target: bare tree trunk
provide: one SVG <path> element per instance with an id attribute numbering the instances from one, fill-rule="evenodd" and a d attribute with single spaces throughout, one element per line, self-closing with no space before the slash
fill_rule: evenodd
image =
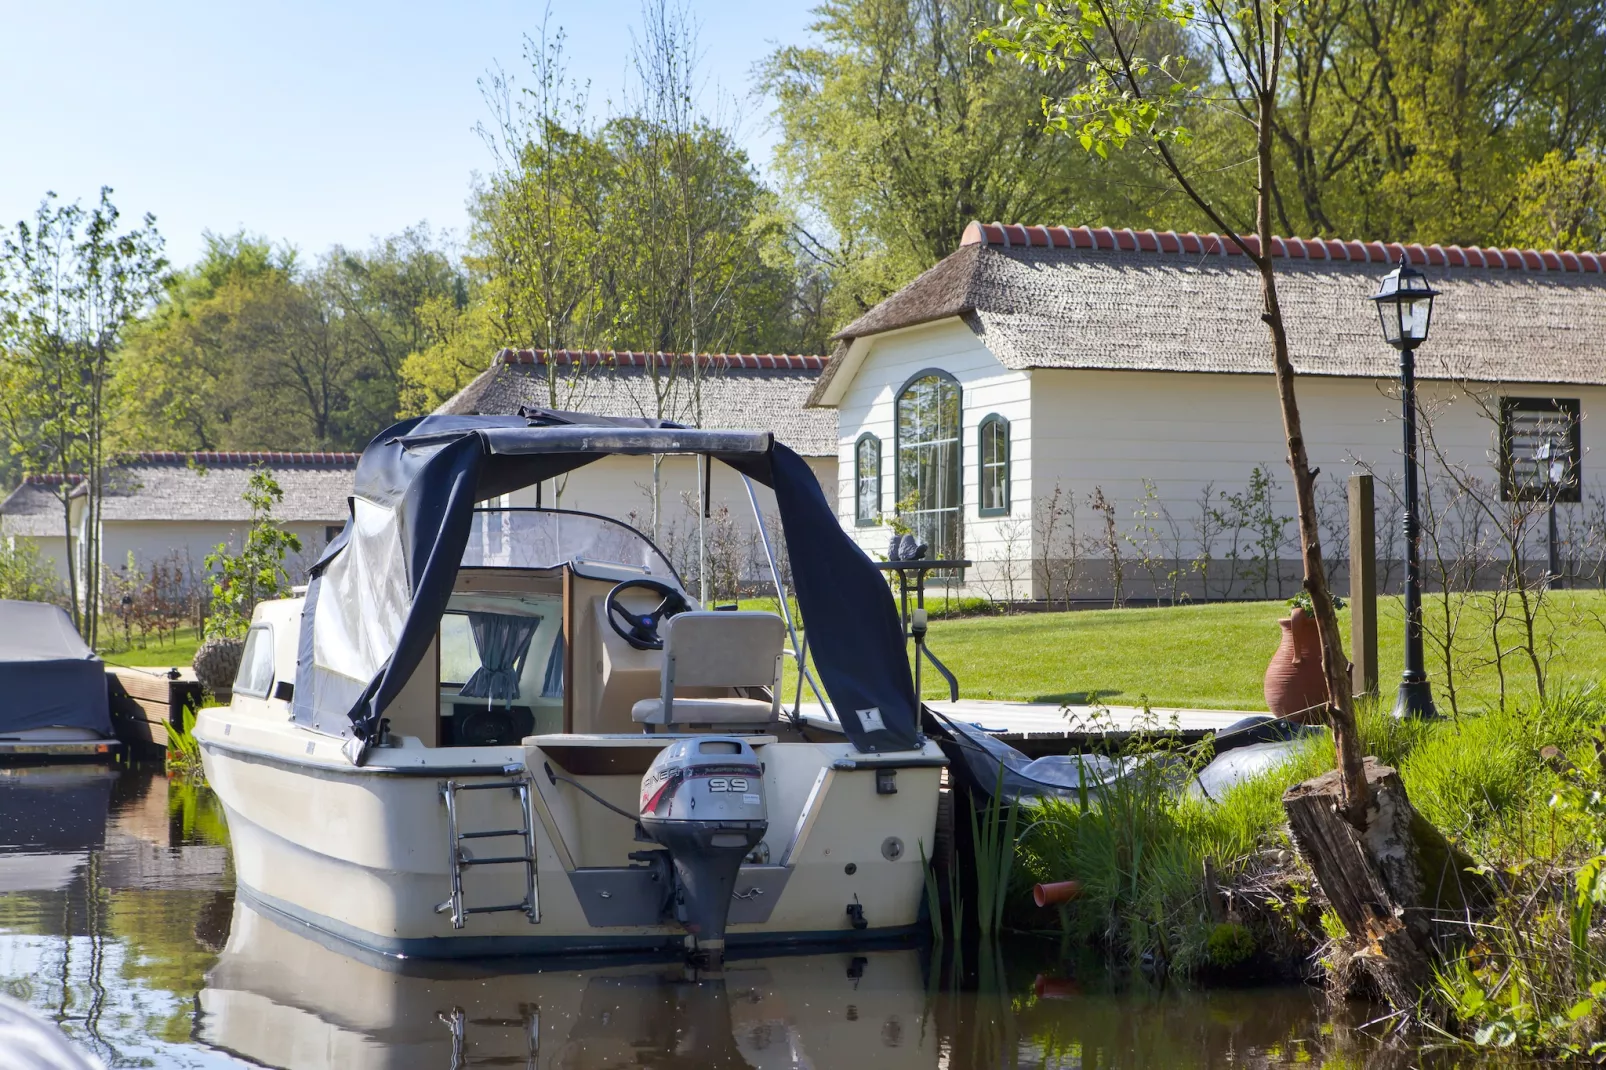
<path id="1" fill-rule="evenodd" d="M 1321 642 L 1323 671 L 1328 691 L 1328 716 L 1332 729 L 1347 821 L 1360 828 L 1371 793 L 1365 777 L 1346 658 L 1336 612 L 1324 570 L 1316 503 L 1316 478 L 1319 472 L 1310 467 L 1295 390 L 1295 373 L 1289 353 L 1272 260 L 1271 187 L 1273 168 L 1272 136 L 1275 107 L 1275 75 L 1258 95 L 1259 110 L 1257 220 L 1259 247 L 1255 260 L 1260 271 L 1264 321 L 1270 331 L 1277 385 L 1288 452 L 1287 459 L 1294 481 L 1305 589 L 1310 595 Z M 1281 50 L 1280 20 L 1274 38 L 1274 52 Z"/>

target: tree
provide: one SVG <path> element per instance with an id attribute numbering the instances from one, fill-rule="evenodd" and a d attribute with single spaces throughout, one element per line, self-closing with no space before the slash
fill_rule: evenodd
<path id="1" fill-rule="evenodd" d="M 1271 250 L 1276 158 L 1274 142 L 1289 15 L 1297 0 L 1203 0 L 1196 6 L 1171 0 L 1078 0 L 1060 7 L 1010 0 L 1008 21 L 981 37 L 996 54 L 1013 56 L 1041 70 L 1082 69 L 1086 79 L 1077 93 L 1044 102 L 1048 125 L 1103 159 L 1130 145 L 1141 150 L 1257 268 L 1294 491 L 1304 577 L 1321 638 L 1322 662 L 1346 816 L 1356 828 L 1363 827 L 1369 798 L 1341 634 L 1322 559 L 1314 471 L 1309 464 Z M 1233 220 L 1234 199 L 1213 196 L 1198 184 L 1196 166 L 1186 153 L 1193 140 L 1188 117 L 1218 103 L 1233 110 L 1255 132 L 1253 178 L 1240 168 L 1238 182 L 1252 191 L 1254 214 L 1250 220 Z M 1146 31 L 1162 23 L 1197 33 L 1209 42 L 1216 75 L 1184 56 L 1154 55 L 1144 49 Z"/>
<path id="2" fill-rule="evenodd" d="M 117 433 L 118 445 L 131 449 L 213 450 L 240 446 L 243 440 L 234 420 L 253 400 L 244 384 L 247 364 L 263 355 L 239 351 L 234 318 L 258 289 L 293 278 L 298 270 L 296 251 L 242 231 L 229 236 L 204 233 L 205 251 L 198 262 L 167 277 L 162 298 L 152 313 L 132 327 L 115 371 L 115 387 L 122 401 Z"/>
<path id="3" fill-rule="evenodd" d="M 1067 96 L 1081 75 L 1075 68 L 992 65 L 974 39 L 974 24 L 992 14 L 994 5 L 979 0 L 828 0 L 815 10 L 815 44 L 780 48 L 764 64 L 764 85 L 776 100 L 780 134 L 776 164 L 797 198 L 809 209 L 811 226 L 797 228 L 796 241 L 829 273 L 835 290 L 829 308 L 838 323 L 857 314 L 956 248 L 965 227 L 972 219 L 1077 224 L 1142 219 L 1157 199 L 1155 184 L 1141 179 L 1142 162 L 1095 170 L 1069 142 L 1043 137 L 1042 99 Z"/>
<path id="4" fill-rule="evenodd" d="M 19 221 L 0 246 L 4 275 L 0 298 L 0 330 L 4 331 L 0 360 L 0 419 L 13 451 L 22 458 L 25 472 L 58 474 L 67 546 L 75 545 L 69 497 L 83 494 L 80 557 L 91 569 L 99 559 L 100 518 L 109 431 L 115 420 L 115 399 L 111 386 L 113 362 L 133 321 L 155 301 L 166 264 L 154 218 L 147 214 L 138 228 L 123 228 L 110 188 L 103 188 L 94 208 L 58 204 L 54 194 L 46 194 L 31 221 Z M 77 576 L 78 555 L 68 553 L 68 593 L 75 624 L 91 646 L 98 640 L 98 576 Z M 75 487 L 73 476 L 82 476 L 82 487 Z"/>
<path id="5" fill-rule="evenodd" d="M 118 368 L 118 386 L 128 400 L 119 440 L 129 447 L 178 449 L 357 448 L 393 419 L 400 406 L 403 371 L 410 354 L 437 344 L 443 320 L 456 316 L 468 301 L 469 281 L 449 251 L 438 246 L 427 228 L 415 227 L 359 252 L 336 246 L 306 270 L 293 252 L 243 234 L 225 238 L 208 235 L 208 252 L 199 264 L 177 275 L 166 289 L 163 302 L 138 330 Z"/>
<path id="6" fill-rule="evenodd" d="M 211 581 L 212 600 L 205 624 L 206 638 L 241 638 L 249 627 L 254 609 L 259 602 L 286 596 L 290 591 L 290 579 L 283 562 L 287 555 L 302 550 L 297 536 L 280 528 L 273 516 L 273 508 L 282 501 L 283 492 L 271 472 L 258 468 L 251 475 L 242 498 L 250 507 L 251 523 L 239 554 L 231 553 L 227 544 L 220 543 L 204 562 L 205 569 L 214 570 Z"/>

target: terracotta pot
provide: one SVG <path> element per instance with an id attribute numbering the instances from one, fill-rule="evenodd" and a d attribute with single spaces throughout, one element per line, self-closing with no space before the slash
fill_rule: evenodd
<path id="1" fill-rule="evenodd" d="M 1314 617 L 1296 607 L 1288 618 L 1279 621 L 1282 632 L 1281 642 L 1270 662 L 1264 680 L 1264 694 L 1269 710 L 1278 718 L 1321 721 L 1326 702 L 1326 685 L 1322 670 L 1319 634 Z"/>

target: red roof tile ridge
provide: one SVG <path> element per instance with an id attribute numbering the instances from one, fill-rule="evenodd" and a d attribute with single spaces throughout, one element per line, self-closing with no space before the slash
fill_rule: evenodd
<path id="1" fill-rule="evenodd" d="M 1396 263 L 1403 256 L 1417 266 L 1497 268 L 1538 272 L 1606 273 L 1602 253 L 1528 249 L 1500 249 L 1469 246 L 1314 238 L 1272 238 L 1272 255 L 1280 258 L 1369 263 Z M 1243 252 L 1234 241 L 1217 234 L 1199 234 L 1082 226 L 1073 227 L 971 222 L 966 227 L 959 244 L 1016 247 L 1067 248 L 1177 255 L 1243 256 Z M 1257 255 L 1260 247 L 1258 236 L 1248 235 L 1243 240 Z"/>
<path id="2" fill-rule="evenodd" d="M 313 465 L 345 466 L 358 463 L 361 453 L 336 451 L 180 451 L 156 450 L 152 451 L 138 451 L 122 455 L 120 459 L 124 464 L 135 463 L 155 464 L 192 463 L 199 465 L 262 464 Z"/>
<path id="3" fill-rule="evenodd" d="M 80 473 L 71 473 L 64 475 L 60 473 L 36 473 L 23 476 L 22 485 L 57 485 L 63 482 L 74 484 L 81 482 L 85 477 Z"/>
<path id="4" fill-rule="evenodd" d="M 504 348 L 496 354 L 492 364 L 517 365 L 547 365 L 629 367 L 684 365 L 690 362 L 692 354 L 609 350 L 553 349 L 522 349 Z M 754 354 L 700 353 L 695 356 L 700 367 L 728 369 L 791 371 L 822 371 L 829 360 L 828 356 L 803 354 Z"/>

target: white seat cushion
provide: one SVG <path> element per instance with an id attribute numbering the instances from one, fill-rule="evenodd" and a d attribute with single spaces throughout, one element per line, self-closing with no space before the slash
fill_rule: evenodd
<path id="1" fill-rule="evenodd" d="M 672 708 L 675 724 L 720 725 L 768 725 L 772 720 L 773 707 L 770 701 L 733 697 L 715 699 L 675 698 Z M 654 697 L 637 701 L 631 709 L 634 722 L 659 725 L 665 724 L 662 698 Z"/>

